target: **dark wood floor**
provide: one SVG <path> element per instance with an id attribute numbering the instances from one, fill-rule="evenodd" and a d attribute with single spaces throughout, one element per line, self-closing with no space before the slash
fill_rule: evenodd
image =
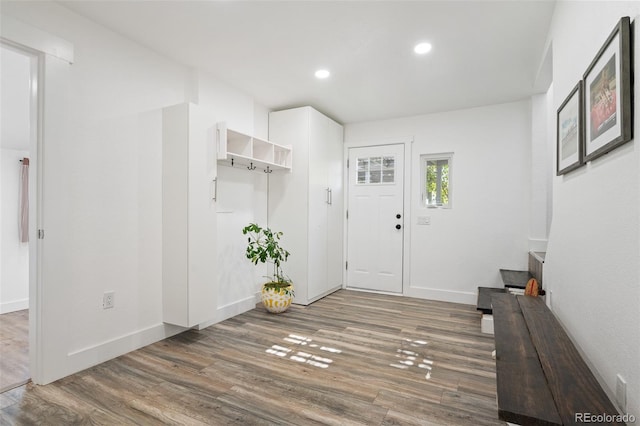
<path id="1" fill-rule="evenodd" d="M 256 424 L 473 425 L 505 425 L 497 418 L 495 366 L 491 356 L 494 345 L 492 336 L 481 335 L 479 313 L 471 306 L 342 290 L 307 307 L 294 305 L 283 315 L 268 314 L 260 307 L 200 331 L 191 330 L 125 355 L 46 386 L 27 385 L 0 395 L 0 424 L 105 424 L 232 424 L 251 425 Z"/>
<path id="2" fill-rule="evenodd" d="M 28 322 L 28 310 L 22 310 L 0 315 L 0 393 L 12 388 L 26 383 L 30 378 L 28 366 L 29 359 Z"/>

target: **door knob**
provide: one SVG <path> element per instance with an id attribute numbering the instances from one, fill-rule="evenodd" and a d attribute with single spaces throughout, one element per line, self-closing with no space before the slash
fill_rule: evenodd
<path id="1" fill-rule="evenodd" d="M 394 227 L 399 230 L 400 228 L 401 230 L 401 225 L 399 224 L 398 224 Z"/>
<path id="2" fill-rule="evenodd" d="M 402 218 L 401 217 L 401 214 L 397 214 L 396 217 L 398 219 Z"/>

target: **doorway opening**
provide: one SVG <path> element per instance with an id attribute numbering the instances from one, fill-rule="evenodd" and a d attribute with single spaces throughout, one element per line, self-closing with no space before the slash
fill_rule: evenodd
<path id="1" fill-rule="evenodd" d="M 31 297 L 32 266 L 35 262 L 36 249 L 34 228 L 36 224 L 36 166 L 38 139 L 38 85 L 39 59 L 37 54 L 29 52 L 11 44 L 2 42 L 0 46 L 1 121 L 0 126 L 0 300 L 0 393 L 25 384 L 30 380 L 30 305 L 34 307 Z"/>

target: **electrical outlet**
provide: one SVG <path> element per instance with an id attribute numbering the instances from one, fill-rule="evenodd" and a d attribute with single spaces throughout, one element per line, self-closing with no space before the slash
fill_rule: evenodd
<path id="1" fill-rule="evenodd" d="M 619 373 L 616 377 L 616 399 L 621 412 L 626 413 L 627 398 L 626 389 L 627 383 Z"/>
<path id="2" fill-rule="evenodd" d="M 103 309 L 107 309 L 114 308 L 114 301 L 115 293 L 113 292 L 105 292 L 103 296 Z"/>

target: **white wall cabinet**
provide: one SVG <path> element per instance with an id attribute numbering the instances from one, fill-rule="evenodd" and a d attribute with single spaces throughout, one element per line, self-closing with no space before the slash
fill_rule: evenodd
<path id="1" fill-rule="evenodd" d="M 268 221 L 271 229 L 284 232 L 282 244 L 291 254 L 283 270 L 294 282 L 296 296 L 295 303 L 308 304 L 342 287 L 343 268 L 343 127 L 309 106 L 269 113 L 269 139 L 278 144 L 292 146 L 293 161 L 297 166 L 289 173 L 269 175 L 269 192 Z"/>
<path id="2" fill-rule="evenodd" d="M 162 262 L 163 322 L 186 327 L 190 327 L 210 321 L 215 317 L 217 305 L 216 270 L 216 178 L 217 167 L 215 143 L 216 122 L 213 118 L 196 105 L 186 103 L 164 108 L 162 116 L 162 229 L 163 235 Z"/>
<path id="3" fill-rule="evenodd" d="M 218 162 L 223 165 L 232 166 L 245 166 L 251 170 L 258 167 L 267 172 L 274 170 L 291 170 L 292 160 L 291 146 L 283 146 L 229 129 L 225 122 L 217 123 L 217 148 Z"/>

